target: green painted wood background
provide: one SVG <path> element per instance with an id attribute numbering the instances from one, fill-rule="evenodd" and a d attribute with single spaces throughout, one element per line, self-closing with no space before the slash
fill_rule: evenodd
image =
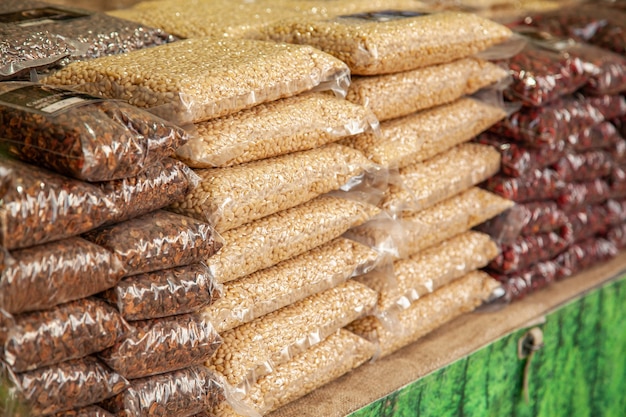
<path id="1" fill-rule="evenodd" d="M 622 277 L 566 305 L 548 316 L 545 324 L 540 326 L 543 330 L 545 346 L 535 354 L 531 362 L 529 387 L 530 401 L 526 403 L 521 392 L 525 360 L 517 359 L 517 342 L 527 331 L 521 330 L 499 340 L 469 356 L 431 374 L 352 414 L 351 417 L 552 417 L 626 417 L 626 278 Z"/>

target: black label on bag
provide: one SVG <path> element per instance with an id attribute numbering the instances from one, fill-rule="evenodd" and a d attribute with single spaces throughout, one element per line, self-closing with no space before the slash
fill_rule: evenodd
<path id="1" fill-rule="evenodd" d="M 46 7 L 44 8 L 36 8 L 2 14 L 0 14 L 0 23 L 13 24 L 24 27 L 70 20 L 86 16 L 89 14 L 72 11 L 54 7 Z"/>
<path id="2" fill-rule="evenodd" d="M 74 107 L 98 101 L 103 101 L 104 99 L 86 94 L 42 85 L 30 85 L 6 92 L 0 95 L 0 105 L 4 105 L 33 113 L 48 115 L 56 115 Z"/>
<path id="3" fill-rule="evenodd" d="M 340 18 L 345 18 L 358 19 L 377 22 L 385 22 L 389 21 L 422 16 L 423 16 L 429 13 L 410 11 L 387 10 L 386 11 L 382 11 L 361 13 L 349 15 L 340 16 Z"/>

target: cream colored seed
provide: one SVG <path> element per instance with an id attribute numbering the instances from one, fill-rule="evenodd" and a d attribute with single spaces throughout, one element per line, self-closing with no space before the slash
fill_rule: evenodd
<path id="1" fill-rule="evenodd" d="M 503 212 L 513 206 L 512 202 L 487 191 L 477 188 L 472 188 L 423 211 L 410 216 L 402 217 L 402 225 L 405 231 L 401 252 L 404 257 L 414 255 L 427 248 L 468 230 Z"/>
<path id="2" fill-rule="evenodd" d="M 361 284 L 350 280 L 342 285 L 312 296 L 224 333 L 223 343 L 206 366 L 224 375 L 231 385 L 241 388 L 243 383 L 250 383 L 267 374 L 278 365 L 286 362 L 334 332 L 367 313 L 376 305 L 378 293 Z"/>
<path id="3" fill-rule="evenodd" d="M 512 32 L 504 26 L 475 15 L 457 12 L 442 12 L 407 18 L 393 19 L 381 22 L 357 18 L 339 18 L 327 20 L 298 18 L 285 20 L 262 29 L 260 38 L 282 42 L 311 45 L 334 56 L 347 63 L 353 74 L 364 75 L 373 75 L 400 72 L 447 62 L 473 55 L 510 37 Z"/>
<path id="4" fill-rule="evenodd" d="M 96 93 L 110 98 L 123 99 L 139 107 L 162 107 L 155 112 L 183 122 L 199 122 L 233 113 L 263 103 L 294 95 L 311 89 L 323 83 L 347 76 L 348 70 L 345 64 L 328 55 L 309 47 L 236 39 L 208 39 L 204 38 L 181 41 L 120 55 L 73 63 L 43 80 L 46 84 L 71 85 L 89 93 Z"/>
<path id="5" fill-rule="evenodd" d="M 390 185 L 389 194 L 383 202 L 383 207 L 388 210 L 394 212 L 400 211 L 409 212 L 421 211 L 463 191 L 487 179 L 499 171 L 500 167 L 500 153 L 492 147 L 473 143 L 466 143 L 458 146 L 423 163 L 419 163 L 405 168 L 400 169 L 401 185 Z"/>
<path id="6" fill-rule="evenodd" d="M 455 102 L 408 116 L 382 123 L 380 127 L 381 135 L 367 133 L 343 140 L 339 143 L 361 150 L 366 156 L 374 162 L 389 168 L 403 168 L 431 158 L 457 145 L 468 141 L 506 116 L 502 109 L 472 99 L 464 98 Z"/>
<path id="7" fill-rule="evenodd" d="M 187 144 L 177 150 L 177 157 L 194 168 L 225 167 L 319 147 L 345 137 L 376 129 L 379 125 L 374 115 L 364 107 L 333 96 L 329 94 L 315 93 L 297 96 L 259 105 L 232 115 L 194 125 L 197 132 Z"/>
<path id="8" fill-rule="evenodd" d="M 366 77 L 353 77 L 346 99 L 352 102 L 365 105 L 371 109 L 380 122 L 412 114 L 418 111 L 453 102 L 463 96 L 472 94 L 481 88 L 491 85 L 507 76 L 507 71 L 492 63 L 474 58 L 467 58 L 448 63 L 430 66 L 400 73 Z"/>
<path id="9" fill-rule="evenodd" d="M 488 298 L 499 285 L 495 280 L 485 273 L 480 271 L 475 271 L 443 287 L 431 294 L 418 300 L 407 309 L 403 310 L 397 315 L 399 331 L 393 331 L 383 325 L 377 318 L 370 316 L 350 324 L 347 328 L 359 335 L 371 341 L 379 343 L 381 357 L 386 356 L 403 347 L 415 341 L 449 321 L 463 314 L 473 310 Z"/>
<path id="10" fill-rule="evenodd" d="M 483 267 L 498 254 L 498 246 L 485 234 L 471 231 L 466 232 L 423 251 L 409 258 L 394 262 L 393 269 L 393 279 L 382 279 L 372 274 L 354 278 L 379 292 L 378 309 L 383 311 L 400 308 L 405 308 L 413 302 L 472 271 Z"/>
<path id="11" fill-rule="evenodd" d="M 377 252 L 359 243 L 343 238 L 339 238 L 303 254 L 237 280 L 225 284 L 222 297 L 204 310 L 204 313 L 219 333 L 226 331 L 312 295 L 336 286 L 351 277 L 371 269 L 377 260 Z"/>
<path id="12" fill-rule="evenodd" d="M 186 196 L 184 200 L 171 206 L 172 211 L 200 219 L 206 219 L 207 214 L 218 232 L 226 231 L 258 219 L 301 204 L 325 193 L 338 189 L 351 178 L 374 165 L 359 152 L 350 148 L 335 144 L 330 144 L 324 147 L 232 167 L 195 171 L 201 178 L 199 186 Z"/>
<path id="13" fill-rule="evenodd" d="M 272 411 L 307 394 L 359 366 L 372 357 L 375 352 L 375 345 L 356 335 L 346 330 L 341 329 L 318 344 L 286 363 L 277 367 L 272 373 L 259 379 L 250 389 L 243 399 L 244 403 L 252 407 L 263 415 Z M 226 402 L 214 409 L 212 414 L 216 417 L 233 417 L 238 415 Z"/>

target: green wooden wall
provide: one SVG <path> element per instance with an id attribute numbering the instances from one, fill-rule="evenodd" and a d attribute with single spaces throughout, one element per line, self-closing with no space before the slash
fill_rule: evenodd
<path id="1" fill-rule="evenodd" d="M 545 346 L 534 355 L 530 365 L 529 384 L 530 401 L 526 403 L 522 394 L 525 360 L 517 358 L 518 341 L 527 331 L 521 330 L 499 340 L 467 357 L 431 374 L 352 414 L 352 417 L 488 417 L 626 417 L 626 278 L 622 277 L 572 302 L 548 316 L 545 325 L 538 326 L 543 330 Z"/>

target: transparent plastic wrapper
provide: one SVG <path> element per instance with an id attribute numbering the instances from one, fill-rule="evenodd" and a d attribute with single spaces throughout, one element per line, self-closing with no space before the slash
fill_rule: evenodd
<path id="1" fill-rule="evenodd" d="M 620 165 L 614 165 L 611 171 L 609 179 L 611 198 L 621 198 L 626 197 L 626 168 Z"/>
<path id="2" fill-rule="evenodd" d="M 3 197 L 3 204 L 0 210 L 0 245 L 9 250 L 23 248 L 77 235 L 97 227 L 102 224 L 115 213 L 112 202 L 95 186 L 56 174 L 0 156 L 0 168 L 9 172 L 11 180 L 8 189 Z"/>
<path id="3" fill-rule="evenodd" d="M 390 168 L 401 168 L 421 162 L 457 145 L 468 141 L 506 116 L 502 109 L 474 99 L 462 98 L 456 102 L 420 112 L 412 115 L 388 121 L 381 124 L 381 134 L 367 133 L 343 140 L 341 143 L 361 151 L 371 160 L 380 165 Z"/>
<path id="4" fill-rule="evenodd" d="M 195 219 L 162 210 L 154 212 L 117 224 L 100 228 L 83 235 L 86 239 L 106 248 L 120 258 L 127 276 L 187 265 L 201 261 L 212 255 L 220 249 L 222 244 L 214 230 L 210 225 Z"/>
<path id="5" fill-rule="evenodd" d="M 591 179 L 605 177 L 610 175 L 613 165 L 613 161 L 611 157 L 608 153 L 597 150 L 578 153 L 569 153 L 562 158 L 552 166 L 560 178 L 566 182 L 587 181 Z"/>
<path id="6" fill-rule="evenodd" d="M 229 116 L 200 123 L 194 126 L 197 131 L 188 144 L 177 150 L 177 157 L 194 168 L 225 167 L 315 148 L 337 141 L 341 138 L 371 131 L 375 134 L 378 130 L 378 120 L 367 108 L 328 94 L 312 93 L 297 96 L 259 105 Z"/>
<path id="7" fill-rule="evenodd" d="M 622 223 L 622 224 L 612 227 L 608 232 L 605 238 L 614 245 L 619 250 L 623 250 L 626 246 L 626 224 Z"/>
<path id="8" fill-rule="evenodd" d="M 494 194 L 478 188 L 472 188 L 462 193 L 425 210 L 402 218 L 402 222 L 405 232 L 402 242 L 401 251 L 403 257 L 414 255 L 427 248 L 468 230 L 478 225 L 512 207 L 513 203 Z"/>
<path id="9" fill-rule="evenodd" d="M 621 138 L 616 130 L 615 126 L 608 122 L 602 122 L 585 129 L 579 135 L 570 135 L 567 139 L 567 145 L 574 150 L 580 152 L 595 149 L 602 149 L 609 150 L 615 147 Z"/>
<path id="10" fill-rule="evenodd" d="M 463 233 L 408 258 L 396 261 L 393 265 L 393 279 L 384 280 L 373 274 L 357 277 L 356 280 L 367 285 L 379 293 L 378 309 L 382 312 L 399 308 L 408 308 L 413 302 L 474 270 L 484 267 L 499 254 L 498 246 L 487 235 L 471 231 Z"/>
<path id="11" fill-rule="evenodd" d="M 549 168 L 543 169 L 536 169 L 528 174 L 517 178 L 505 176 L 501 174 L 496 175 L 489 179 L 483 184 L 484 188 L 507 199 L 520 203 L 542 200 L 553 200 L 565 193 L 567 184 L 559 178 L 558 174 L 553 170 Z"/>
<path id="12" fill-rule="evenodd" d="M 232 167 L 196 171 L 201 179 L 199 186 L 187 195 L 185 199 L 172 205 L 171 209 L 179 213 L 200 219 L 208 218 L 218 232 L 226 231 L 250 222 L 293 207 L 308 201 L 320 195 L 340 188 L 351 178 L 359 175 L 369 168 L 373 169 L 374 165 L 358 151 L 338 144 L 330 144 L 324 147 Z"/>
<path id="13" fill-rule="evenodd" d="M 596 180 L 580 183 L 571 183 L 566 186 L 563 193 L 557 198 L 557 202 L 560 208 L 567 212 L 570 212 L 576 210 L 581 207 L 592 204 L 598 204 L 610 199 L 610 187 L 607 182 L 601 179 L 596 179 Z"/>
<path id="14" fill-rule="evenodd" d="M 122 265 L 118 258 L 104 248 L 80 238 L 75 237 L 15 251 L 11 255 L 12 262 L 3 268 L 0 278 L 0 308 L 12 314 L 38 310 L 44 310 L 66 302 L 80 299 L 98 293 L 114 286 L 124 274 Z"/>
<path id="15" fill-rule="evenodd" d="M 151 320 L 132 322 L 133 333 L 107 350 L 102 351 L 98 355 L 107 365 L 127 378 L 132 379 L 155 375 L 177 370 L 190 366 L 202 364 L 212 356 L 221 344 L 221 339 L 209 321 L 197 313 Z"/>
<path id="16" fill-rule="evenodd" d="M 0 127 L 0 137 L 9 144 L 9 151 L 23 160 L 81 180 L 94 181 L 104 181 L 137 175 L 151 165 L 171 154 L 188 140 L 187 132 L 150 113 L 118 100 L 108 100 L 71 90 L 23 82 L 13 82 L 0 85 L 0 116 L 5 122 Z"/>
<path id="17" fill-rule="evenodd" d="M 616 225 L 626 221 L 626 199 L 622 198 L 623 199 L 617 200 L 612 199 L 607 201 L 604 205 L 608 213 L 607 224 L 612 225 Z"/>
<path id="18" fill-rule="evenodd" d="M 589 80 L 582 90 L 585 94 L 600 95 L 608 94 L 611 95 L 626 91 L 626 57 L 619 54 L 610 52 L 605 49 L 583 44 L 577 44 L 577 46 L 569 49 L 568 52 L 576 55 L 583 59 L 588 66 L 591 76 Z"/>
<path id="19" fill-rule="evenodd" d="M 77 359 L 102 350 L 112 345 L 124 337 L 128 333 L 129 328 L 115 309 L 100 299 L 87 298 L 68 303 L 50 310 L 23 314 L 15 317 L 15 326 L 9 328 L 4 346 L 3 358 L 5 362 L 9 364 L 14 372 L 21 372 L 28 371 L 68 360 Z"/>
<path id="20" fill-rule="evenodd" d="M 37 416 L 57 413 L 89 405 L 104 400 L 121 392 L 129 386 L 128 381 L 92 357 L 87 357 L 80 359 L 66 362 L 26 373 L 16 374 L 11 374 L 11 379 L 15 386 L 12 390 L 29 404 L 31 415 Z"/>
<path id="21" fill-rule="evenodd" d="M 555 261 L 558 266 L 556 278 L 561 279 L 569 277 L 581 271 L 612 258 L 618 254 L 618 248 L 611 241 L 601 238 L 591 238 L 575 244 L 574 244 L 556 258 Z"/>
<path id="22" fill-rule="evenodd" d="M 590 238 L 597 234 L 601 234 L 605 233 L 610 225 L 611 219 L 610 213 L 605 205 L 589 205 L 578 211 L 569 214 L 569 225 L 572 236 L 572 241 L 577 242 Z"/>
<path id="23" fill-rule="evenodd" d="M 456 12 L 426 13 L 421 12 L 388 10 L 384 11 L 345 15 L 326 20 L 300 18 L 283 20 L 262 29 L 260 38 L 282 42 L 311 45 L 328 53 L 347 63 L 353 75 L 374 75 L 400 72 L 447 62 L 473 55 L 507 39 L 511 36 L 510 29 L 475 15 Z"/>
<path id="24" fill-rule="evenodd" d="M 615 164 L 622 165 L 626 164 L 626 139 L 619 139 L 615 145 L 610 151 L 613 158 Z"/>
<path id="25" fill-rule="evenodd" d="M 88 93 L 98 93 L 107 97 L 124 100 L 137 107 L 150 108 L 155 112 L 178 122 L 199 122 L 227 115 L 264 103 L 291 96 L 316 88 L 333 89 L 344 96 L 349 84 L 349 71 L 344 63 L 309 46 L 300 46 L 250 40 L 201 38 L 186 40 L 120 55 L 100 58 L 96 60 L 73 63 L 43 80 L 46 84 L 73 85 Z M 127 77 L 128 73 L 134 74 L 131 80 Z"/>
<path id="26" fill-rule="evenodd" d="M 452 62 L 425 67 L 400 73 L 366 77 L 353 77 L 346 97 L 349 101 L 366 106 L 371 109 L 379 121 L 383 121 L 409 115 L 419 111 L 455 101 L 466 95 L 470 95 L 482 88 L 489 86 L 502 80 L 507 76 L 507 71 L 492 63 L 474 58 L 464 58 Z"/>
<path id="27" fill-rule="evenodd" d="M 338 237 L 352 227 L 362 224 L 380 212 L 378 208 L 369 204 L 349 199 L 332 196 L 321 196 L 309 202 L 241 226 L 223 233 L 224 245 L 215 255 L 205 260 L 217 282 L 224 283 L 240 278 L 304 253 Z"/>
<path id="28" fill-rule="evenodd" d="M 94 405 L 78 409 L 63 412 L 55 414 L 54 417 L 114 417 L 114 415 L 99 406 Z"/>
<path id="29" fill-rule="evenodd" d="M 378 293 L 361 284 L 351 280 L 341 285 L 312 296 L 252 321 L 222 334 L 223 343 L 208 363 L 209 368 L 223 375 L 228 383 L 244 394 L 249 390 L 249 384 L 270 373 L 280 364 L 287 362 L 349 323 L 370 312 L 375 307 Z"/>
<path id="30" fill-rule="evenodd" d="M 419 163 L 399 170 L 400 184 L 396 185 L 390 185 L 389 194 L 383 202 L 383 207 L 388 210 L 395 211 L 415 212 L 426 209 L 471 187 L 485 180 L 498 172 L 500 168 L 500 155 L 493 147 L 472 143 L 460 145 L 423 163 Z"/>
<path id="31" fill-rule="evenodd" d="M 223 297 L 206 308 L 203 312 L 220 333 L 231 329 L 310 296 L 334 287 L 352 277 L 369 271 L 376 265 L 378 258 L 377 252 L 357 242 L 343 238 L 339 238 L 303 254 L 247 276 L 225 284 Z"/>
<path id="32" fill-rule="evenodd" d="M 199 263 L 181 267 L 128 277 L 101 295 L 105 299 L 117 308 L 126 320 L 133 321 L 153 319 L 195 312 L 212 303 L 220 297 L 221 291 L 221 286 L 216 284 L 209 269 L 206 265 Z"/>
<path id="33" fill-rule="evenodd" d="M 604 121 L 604 115 L 586 99 L 566 97 L 543 107 L 525 107 L 497 124 L 491 128 L 492 132 L 505 136 L 513 140 L 524 142 L 536 147 L 561 141 L 566 141 L 570 135 L 576 135 L 592 125 Z"/>
<path id="34" fill-rule="evenodd" d="M 602 95 L 598 96 L 588 96 L 584 99 L 602 114 L 604 118 L 608 120 L 620 117 L 626 115 L 626 96 L 622 95 Z"/>
<path id="35" fill-rule="evenodd" d="M 291 360 L 277 367 L 272 373 L 261 378 L 251 386 L 249 391 L 241 400 L 263 415 L 297 399 L 334 380 L 363 364 L 375 354 L 375 345 L 356 335 L 344 329 L 343 328 Z M 211 412 L 216 417 L 235 417 L 240 415 L 227 404 L 223 403 Z"/>
<path id="36" fill-rule="evenodd" d="M 543 201 L 541 202 L 534 202 L 517 204 L 502 214 L 491 219 L 477 227 L 478 230 L 489 235 L 497 241 L 506 244 L 512 243 L 520 236 L 530 236 L 539 234 L 543 234 L 559 230 L 568 223 L 568 217 L 563 211 L 559 209 L 555 201 Z"/>
<path id="37" fill-rule="evenodd" d="M 503 273 L 509 273 L 526 269 L 538 262 L 548 260 L 553 258 L 568 247 L 573 241 L 572 236 L 565 231 L 559 231 L 527 236 L 521 236 L 512 243 L 501 245 L 501 252 L 489 265 L 489 269 Z"/>
<path id="38" fill-rule="evenodd" d="M 503 274 L 491 271 L 489 272 L 492 277 L 502 283 L 503 295 L 495 301 L 507 303 L 521 299 L 533 292 L 543 288 L 555 282 L 559 267 L 556 261 L 552 260 L 549 260 L 537 263 L 526 270 Z"/>
<path id="39" fill-rule="evenodd" d="M 366 317 L 350 324 L 347 329 L 373 342 L 378 344 L 380 357 L 384 357 L 405 346 L 412 343 L 451 320 L 465 313 L 472 311 L 490 297 L 493 291 L 499 286 L 497 282 L 484 272 L 474 271 L 443 287 L 431 294 L 418 300 L 407 309 L 403 310 L 397 314 L 397 329 L 392 329 L 386 326 L 380 319 L 373 316 Z"/>
<path id="40" fill-rule="evenodd" d="M 211 409 L 221 404 L 226 398 L 224 382 L 204 366 L 192 366 L 190 367 L 172 372 L 131 381 L 129 389 L 103 402 L 103 406 L 120 417 L 165 417 L 169 416 L 188 417 Z"/>
<path id="41" fill-rule="evenodd" d="M 566 154 L 566 143 L 562 141 L 536 148 L 529 147 L 511 140 L 505 137 L 488 132 L 479 135 L 476 139 L 476 142 L 494 147 L 500 152 L 501 158 L 501 172 L 507 176 L 516 177 L 521 177 L 537 169 L 541 169 L 549 166 L 555 163 Z"/>

